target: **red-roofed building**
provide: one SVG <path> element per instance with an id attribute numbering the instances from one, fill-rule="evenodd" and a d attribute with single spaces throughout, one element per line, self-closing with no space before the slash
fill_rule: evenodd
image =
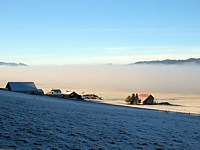
<path id="1" fill-rule="evenodd" d="M 141 103 L 149 105 L 154 103 L 154 97 L 150 94 L 139 94 L 139 103 Z"/>

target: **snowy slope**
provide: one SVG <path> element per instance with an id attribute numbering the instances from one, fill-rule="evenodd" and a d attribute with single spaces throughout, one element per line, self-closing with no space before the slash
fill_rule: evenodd
<path id="1" fill-rule="evenodd" d="M 14 93 L 6 91 L 0 91 L 0 148 L 27 149 L 48 149 L 52 148 L 65 149 L 182 149 L 191 149 L 198 150 L 200 146 L 200 117 L 190 115 L 175 113 L 169 113 L 157 111 L 123 107 L 110 105 L 76 101 L 64 100 L 52 98 Z"/>

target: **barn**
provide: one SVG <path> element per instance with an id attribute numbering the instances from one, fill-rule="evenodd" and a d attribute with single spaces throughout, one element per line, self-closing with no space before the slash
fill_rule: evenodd
<path id="1" fill-rule="evenodd" d="M 154 104 L 154 97 L 150 94 L 139 94 L 139 103 L 141 103 L 145 105 L 149 105 Z"/>
<path id="2" fill-rule="evenodd" d="M 17 92 L 31 94 L 35 94 L 39 91 L 38 90 L 35 85 L 34 82 L 8 82 L 6 86 L 6 89 L 10 90 L 8 91 Z"/>
<path id="3" fill-rule="evenodd" d="M 74 92 L 68 92 L 62 96 L 64 96 L 64 98 L 76 99 L 83 100 L 82 96 L 73 91 Z"/>

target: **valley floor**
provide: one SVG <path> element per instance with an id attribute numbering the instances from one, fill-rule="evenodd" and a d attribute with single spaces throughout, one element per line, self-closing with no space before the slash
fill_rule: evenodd
<path id="1" fill-rule="evenodd" d="M 192 114 L 200 115 L 200 94 L 195 94 L 173 93 L 150 93 L 155 97 L 155 101 L 159 103 L 162 102 L 168 102 L 173 105 L 127 105 L 127 103 L 123 100 L 125 100 L 127 96 L 132 94 L 133 93 L 129 91 L 111 90 L 96 90 L 98 91 L 94 92 L 103 97 L 103 100 L 98 102 L 109 104 L 122 106 L 140 108 L 144 109 L 148 109 L 159 110 L 169 112 L 178 112 Z"/>

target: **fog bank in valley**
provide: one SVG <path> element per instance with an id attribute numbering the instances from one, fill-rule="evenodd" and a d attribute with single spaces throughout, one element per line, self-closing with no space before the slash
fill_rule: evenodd
<path id="1" fill-rule="evenodd" d="M 34 81 L 39 88 L 49 89 L 53 88 L 70 89 L 100 89 L 123 90 L 127 90 L 139 92 L 171 92 L 178 93 L 176 92 L 187 93 L 199 93 L 200 89 L 200 82 L 199 78 L 200 72 L 200 66 L 191 65 L 185 66 L 173 66 L 159 65 L 155 66 L 149 65 L 70 65 L 66 66 L 43 66 L 35 67 L 37 66 L 27 67 L 9 67 L 1 66 L 0 82 L 0 86 L 4 87 L 8 81 Z"/>

